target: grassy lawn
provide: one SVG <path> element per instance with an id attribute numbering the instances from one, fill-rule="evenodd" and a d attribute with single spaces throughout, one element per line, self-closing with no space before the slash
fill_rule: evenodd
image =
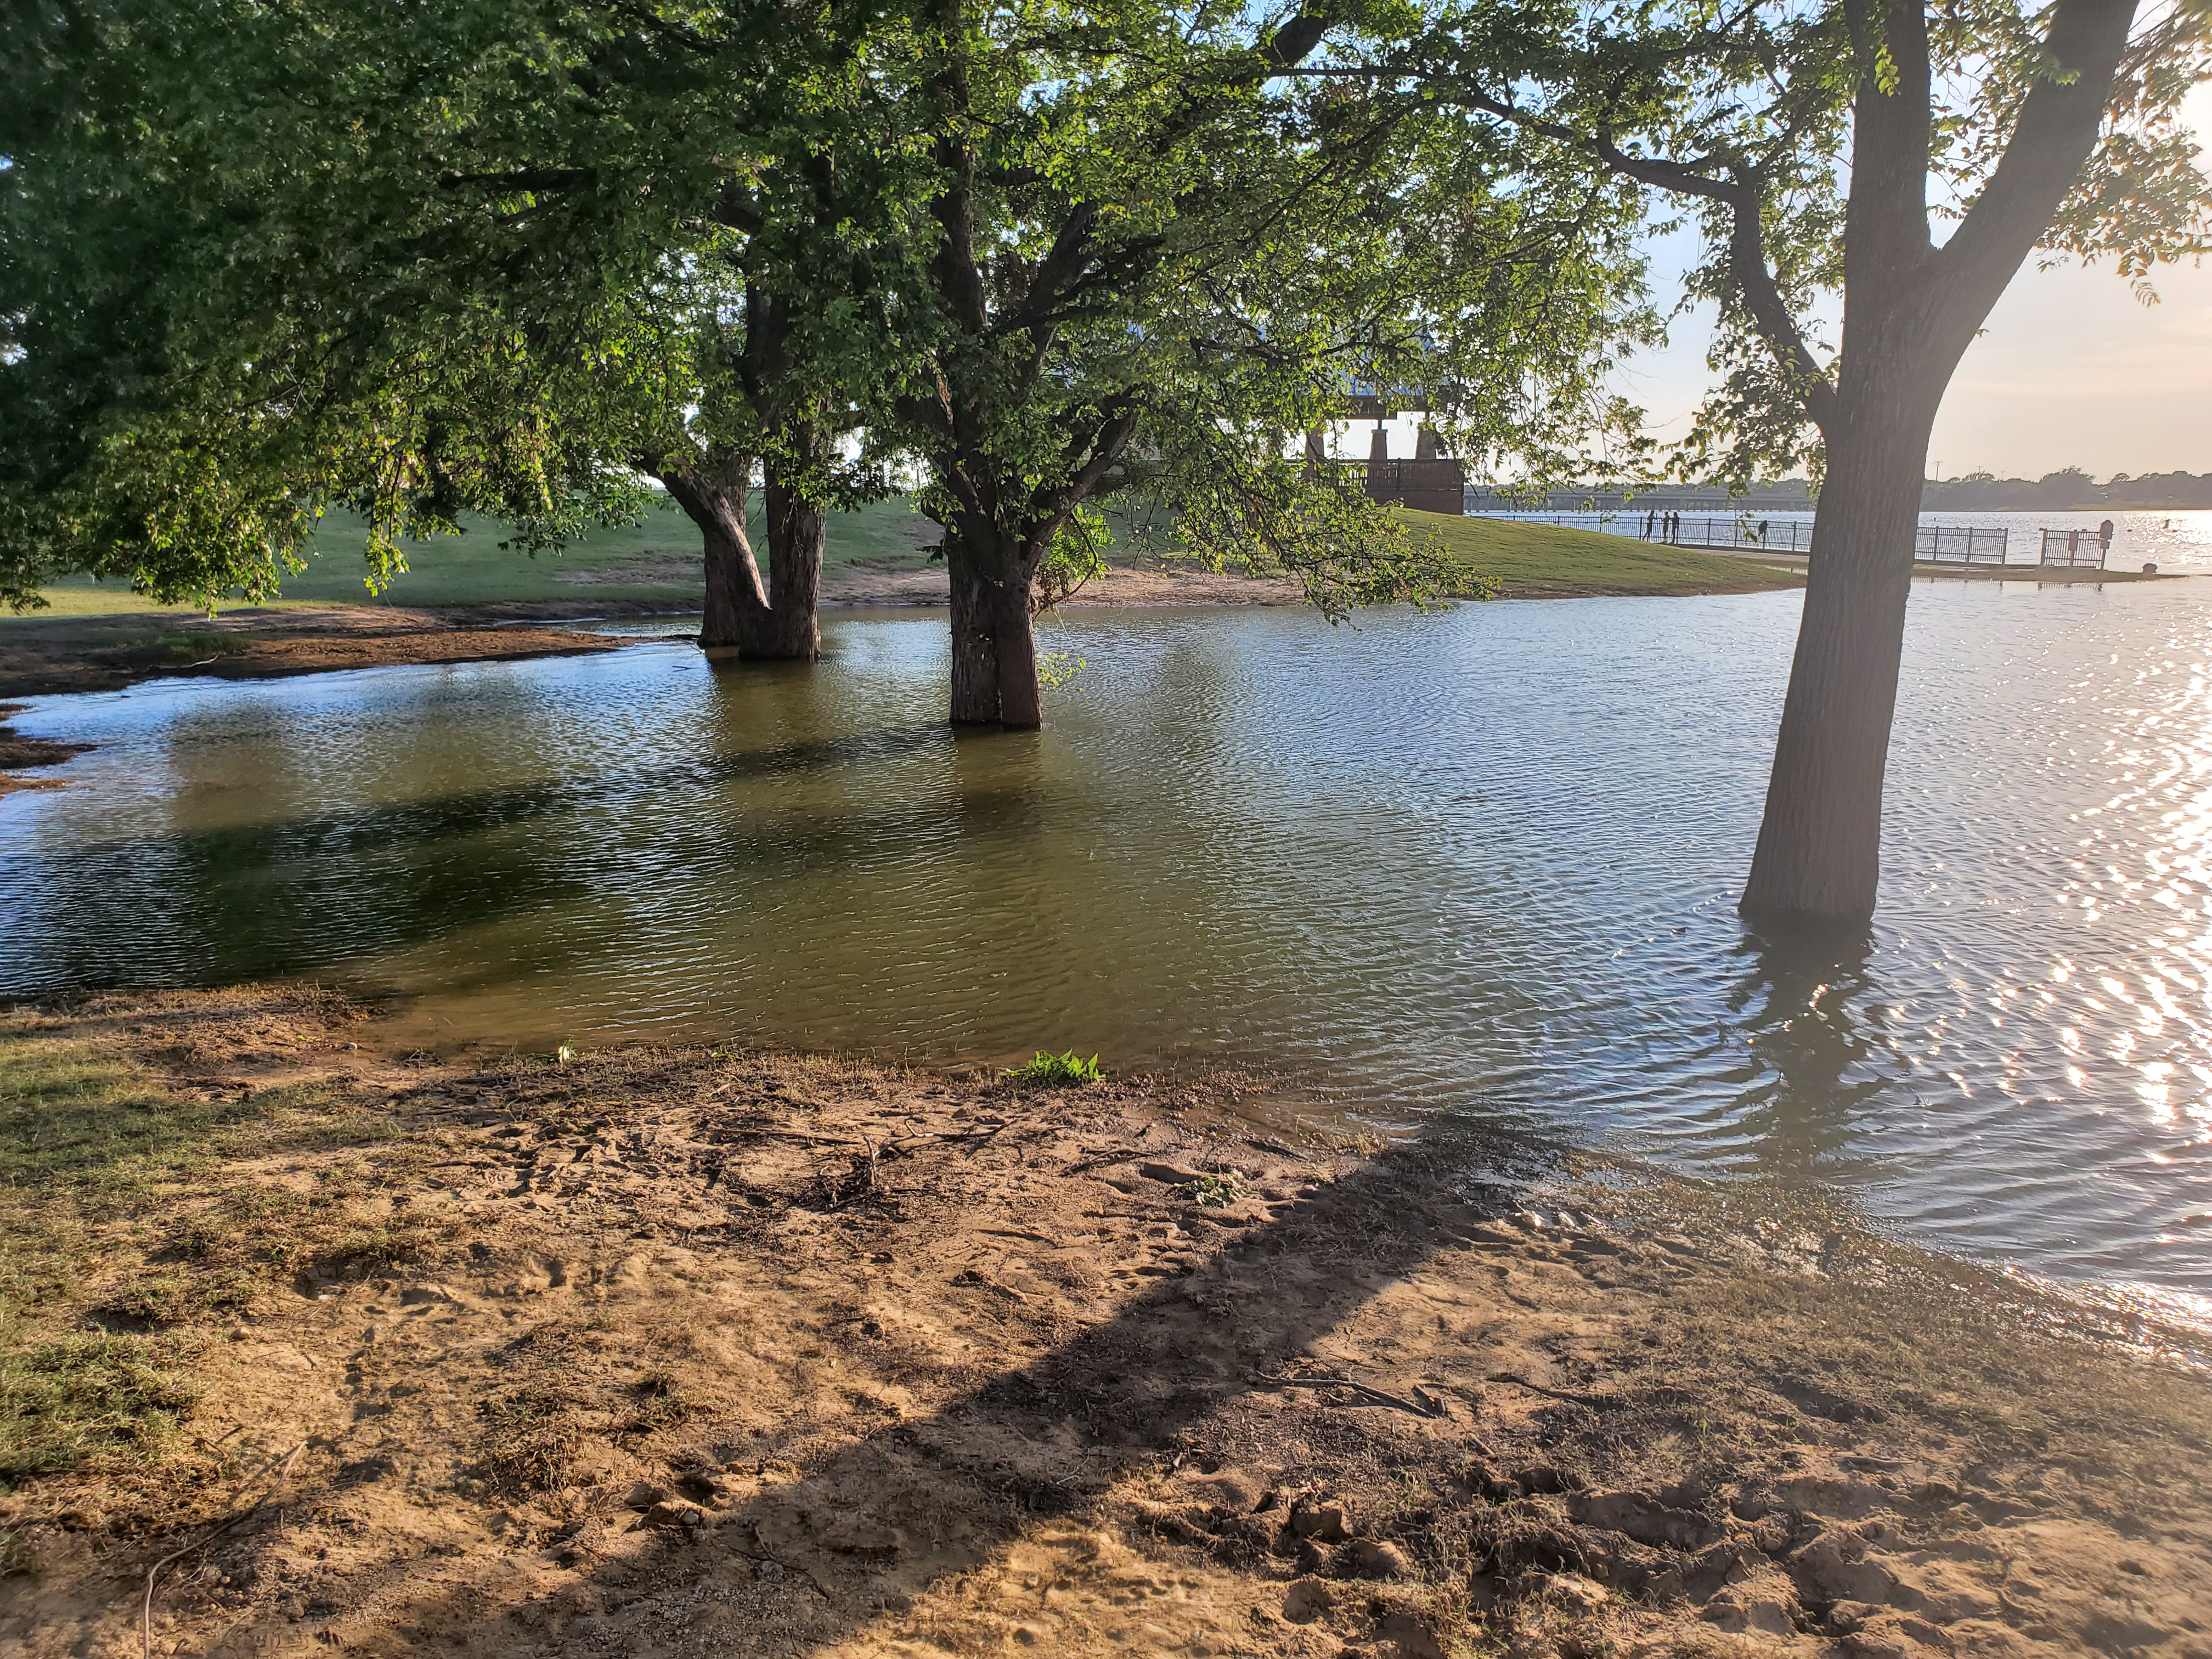
<path id="1" fill-rule="evenodd" d="M 404 607 L 526 601 L 665 600 L 674 608 L 696 607 L 702 600 L 700 533 L 678 507 L 662 503 L 636 525 L 600 530 L 558 552 L 532 556 L 501 548 L 507 531 L 494 520 L 470 520 L 462 534 L 408 545 L 409 568 L 376 599 L 363 586 L 365 532 L 358 521 L 332 518 L 311 539 L 307 568 L 284 581 L 283 604 L 384 603 Z M 922 564 L 925 532 L 933 539 L 936 529 L 900 497 L 830 518 L 824 574 L 834 576 L 854 567 L 910 569 Z M 46 617 L 157 613 L 191 614 L 188 608 L 156 606 L 118 585 L 77 577 L 45 590 L 52 609 L 37 614 Z M 765 534 L 758 511 L 751 528 L 757 541 Z"/>
<path id="2" fill-rule="evenodd" d="M 1802 576 L 1747 560 L 1646 543 L 1628 538 L 1540 524 L 1407 512 L 1403 517 L 1419 531 L 1433 532 L 1466 568 L 1499 580 L 1505 597 L 1565 597 L 1586 595 L 1680 595 L 1759 592 L 1802 586 Z"/>
<path id="3" fill-rule="evenodd" d="M 532 602 L 657 601 L 673 610 L 695 609 L 702 600 L 698 532 L 678 508 L 664 503 L 635 525 L 602 530 L 560 551 L 535 556 L 501 548 L 503 528 L 493 521 L 474 521 L 459 535 L 410 546 L 410 569 L 374 600 L 362 586 L 364 532 L 358 522 L 328 520 L 311 543 L 307 568 L 284 583 L 282 605 L 386 604 L 404 607 Z M 1748 562 L 1552 526 L 1408 513 L 1407 522 L 1437 537 L 1470 569 L 1500 579 L 1508 597 L 1738 592 L 1796 586 L 1801 578 Z M 824 575 L 832 579 L 855 570 L 908 570 L 921 568 L 936 528 L 896 497 L 830 519 Z M 118 586 L 78 578 L 46 590 L 52 609 L 35 614 L 49 621 L 93 617 L 191 617 L 191 608 L 157 606 Z"/>

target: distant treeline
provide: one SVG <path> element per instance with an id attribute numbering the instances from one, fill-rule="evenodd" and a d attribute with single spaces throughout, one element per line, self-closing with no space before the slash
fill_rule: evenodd
<path id="1" fill-rule="evenodd" d="M 2092 511 L 2099 508 L 2138 510 L 2212 508 L 2212 476 L 2178 471 L 2134 477 L 2122 472 L 2102 484 L 2080 468 L 2069 468 L 2034 480 L 1996 477 L 1987 472 L 1972 472 L 1956 479 L 1927 482 L 1923 487 L 1922 509 L 2002 511 L 2013 510 Z"/>

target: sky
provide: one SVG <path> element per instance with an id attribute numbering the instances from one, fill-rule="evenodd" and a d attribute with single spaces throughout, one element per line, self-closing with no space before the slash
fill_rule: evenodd
<path id="1" fill-rule="evenodd" d="M 1929 458 L 1930 476 L 1954 477 L 1973 471 L 2034 478 L 2067 466 L 2081 466 L 2103 480 L 2116 472 L 2212 471 L 2212 264 L 2160 267 L 2153 276 L 2161 303 L 2146 308 L 2110 265 L 2040 270 L 2031 255 L 1960 363 L 1938 417 Z M 1633 359 L 1621 378 L 1622 391 L 1647 410 L 1649 431 L 1663 439 L 1681 436 L 1708 381 L 1704 358 L 1712 324 L 1710 310 L 1674 319 L 1667 349 Z M 1653 244 L 1655 299 L 1671 306 L 1692 246 L 1679 237 Z M 2200 135 L 2212 135 L 2212 88 L 2201 88 L 2184 108 L 2187 124 Z"/>
<path id="2" fill-rule="evenodd" d="M 2014 279 L 1960 365 L 1937 419 L 1929 459 L 1930 476 L 1953 477 L 1978 469 L 2004 477 L 2037 477 L 2067 466 L 2081 466 L 2103 480 L 2116 472 L 2212 471 L 2212 264 L 2161 267 L 2153 279 L 2161 303 L 2146 308 L 2110 267 L 2038 270 L 2032 258 Z M 1622 391 L 1646 410 L 1648 430 L 1666 440 L 1681 436 L 1708 381 L 1704 359 L 1711 319 L 1707 312 L 1686 314 L 1670 324 L 1668 349 L 1633 358 L 1621 375 Z M 1684 257 L 1664 245 L 1654 252 L 1668 264 L 1658 292 L 1672 301 Z"/>

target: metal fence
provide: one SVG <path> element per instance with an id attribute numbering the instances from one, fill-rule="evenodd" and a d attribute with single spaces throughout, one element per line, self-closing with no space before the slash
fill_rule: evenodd
<path id="1" fill-rule="evenodd" d="M 2096 530 L 2057 530 L 2046 528 L 2041 532 L 2041 563 L 2047 566 L 2104 568 L 2111 544 Z"/>
<path id="2" fill-rule="evenodd" d="M 1779 523 L 1749 517 L 1677 517 L 1670 526 L 1664 514 L 1502 512 L 1480 514 L 1600 532 L 1685 548 L 1808 555 L 1812 544 L 1812 525 L 1802 520 Z M 2010 566 L 2008 528 L 1923 525 L 1916 532 L 1915 560 L 1921 563 L 1980 567 Z M 2016 568 L 2106 568 L 2111 544 L 2097 529 L 2045 529 L 2040 532 L 2039 557 L 2031 563 L 2025 555 Z"/>
<path id="3" fill-rule="evenodd" d="M 1809 552 L 1812 525 L 1794 520 L 1780 524 L 1740 516 L 1727 518 L 1678 518 L 1669 535 L 1662 523 L 1654 525 L 1648 538 L 1692 548 L 1741 550 L 1793 554 Z"/>
<path id="4" fill-rule="evenodd" d="M 1670 527 L 1665 514 L 1602 514 L 1515 513 L 1481 514 L 1589 530 L 1694 549 L 1735 549 L 1795 554 L 1805 554 L 1810 547 L 1811 525 L 1796 520 L 1779 524 L 1747 518 L 1677 518 Z"/>
<path id="5" fill-rule="evenodd" d="M 1917 562 L 1971 565 L 2002 565 L 2008 562 L 2009 529 L 1923 526 L 1917 532 L 1915 556 Z"/>

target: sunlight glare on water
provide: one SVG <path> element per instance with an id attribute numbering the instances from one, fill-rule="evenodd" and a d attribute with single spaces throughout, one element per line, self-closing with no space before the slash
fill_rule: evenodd
<path id="1" fill-rule="evenodd" d="M 1926 1239 L 2169 1307 L 2212 1292 L 2212 672 L 2197 581 L 2099 589 L 1917 584 L 1890 775 L 1882 912 L 1869 949 L 1847 957 L 1759 944 L 1735 920 L 1796 624 L 1797 596 L 1517 603 L 1372 617 L 1347 629 L 1284 611 L 1073 613 L 1047 642 L 1086 659 L 1040 734 L 956 738 L 942 724 L 942 617 L 830 617 L 817 668 L 717 666 L 676 642 L 582 659 L 382 670 L 256 684 L 185 682 L 38 702 L 21 727 L 102 745 L 64 770 L 71 787 L 0 798 L 0 992 L 304 974 L 414 995 L 407 1018 L 425 1040 L 554 1044 L 681 1036 L 997 1062 L 1072 1045 L 1121 1068 L 1226 1060 L 1271 1066 L 1305 1111 L 1395 1131 L 1455 1111 L 1607 1143 L 1693 1169 L 1836 1183 Z"/>

